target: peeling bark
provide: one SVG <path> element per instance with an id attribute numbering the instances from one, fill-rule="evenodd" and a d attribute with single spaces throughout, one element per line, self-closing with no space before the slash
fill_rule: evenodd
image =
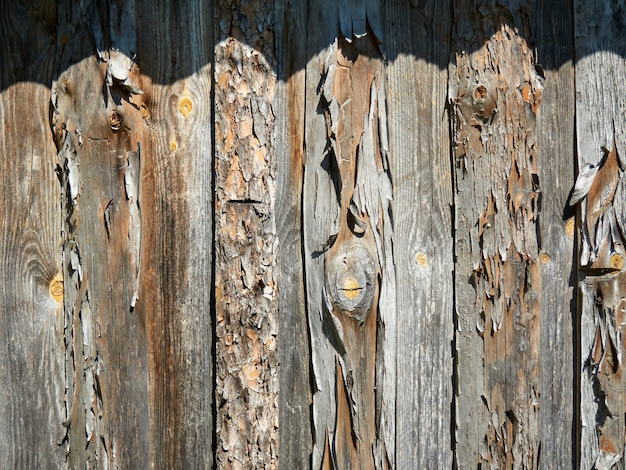
<path id="1" fill-rule="evenodd" d="M 460 4 L 455 12 L 456 55 L 452 64 L 449 96 L 453 106 L 453 140 L 456 169 L 457 303 L 458 324 L 457 331 L 458 376 L 457 409 L 457 463 L 460 468 L 492 467 L 501 468 L 538 468 L 540 450 L 539 396 L 541 392 L 540 371 L 541 271 L 538 226 L 540 191 L 537 167 L 538 155 L 535 138 L 535 117 L 541 103 L 543 83 L 535 68 L 533 52 L 520 31 L 528 32 L 526 10 L 491 10 L 486 6 L 465 11 Z M 476 378 L 476 361 L 483 361 L 484 367 Z"/>
<path id="2" fill-rule="evenodd" d="M 215 235 L 216 336 L 217 464 L 219 468 L 276 468 L 278 464 L 278 360 L 277 343 L 278 327 L 277 240 L 275 218 L 275 185 L 274 112 L 272 107 L 277 85 L 273 52 L 273 18 L 262 2 L 252 2 L 238 9 L 230 0 L 218 1 L 218 7 L 222 14 L 218 22 L 220 40 L 215 49 L 216 220 Z"/>
<path id="3" fill-rule="evenodd" d="M 576 62 L 576 118 L 578 173 L 569 204 L 578 205 L 577 236 L 579 248 L 577 258 L 579 287 L 578 312 L 580 316 L 579 340 L 580 420 L 580 469 L 617 470 L 625 468 L 626 388 L 623 376 L 623 357 L 624 345 L 622 329 L 626 304 L 626 275 L 624 271 L 626 215 L 625 182 L 626 131 L 623 118 L 626 112 L 626 96 L 623 78 L 626 74 L 626 60 L 609 50 L 624 50 L 626 43 L 624 36 L 615 32 L 623 30 L 624 5 L 618 2 L 576 1 L 573 5 L 574 10 Z"/>
<path id="4" fill-rule="evenodd" d="M 148 441 L 142 429 L 147 426 L 147 403 L 137 398 L 147 395 L 145 333 L 143 321 L 132 312 L 136 298 L 139 264 L 140 219 L 138 182 L 140 158 L 139 143 L 141 131 L 140 97 L 107 82 L 108 60 L 90 57 L 66 70 L 52 86 L 52 127 L 58 151 L 62 196 L 63 224 L 63 256 L 67 399 L 66 405 L 68 424 L 67 452 L 69 466 L 106 467 L 110 465 L 126 466 L 148 461 Z M 138 70 L 131 66 L 128 79 L 136 81 Z M 132 449 L 123 444 L 130 440 L 136 441 Z M 136 378 L 132 383 L 126 379 L 130 374 Z"/>
<path id="5" fill-rule="evenodd" d="M 390 409 L 395 398 L 394 347 L 395 333 L 395 299 L 391 299 L 395 283 L 392 256 L 392 231 L 389 207 L 392 191 L 389 175 L 387 127 L 382 63 L 376 37 L 369 32 L 365 37 L 341 36 L 307 66 L 307 142 L 313 142 L 307 149 L 304 186 L 305 209 L 304 218 L 305 234 L 304 238 L 308 312 L 312 346 L 314 383 L 313 410 L 314 435 L 313 468 L 388 468 L 394 466 L 394 414 Z"/>

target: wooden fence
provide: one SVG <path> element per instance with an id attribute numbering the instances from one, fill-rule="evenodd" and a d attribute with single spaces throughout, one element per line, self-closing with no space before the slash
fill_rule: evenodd
<path id="1" fill-rule="evenodd" d="M 625 469 L 626 381 L 623 367 L 626 315 L 626 4 L 622 1 L 309 0 L 57 1 L 0 3 L 0 175 L 0 279 L 4 288 L 0 309 L 0 468 L 173 468 Z"/>

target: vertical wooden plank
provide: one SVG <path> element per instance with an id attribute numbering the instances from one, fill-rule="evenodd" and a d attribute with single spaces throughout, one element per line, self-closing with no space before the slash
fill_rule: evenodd
<path id="1" fill-rule="evenodd" d="M 150 422 L 150 443 L 151 465 L 156 468 L 213 468 L 213 370 L 212 298 L 211 285 L 213 208 L 212 203 L 212 98 L 213 3 L 197 0 L 183 2 L 137 1 L 138 60 L 141 67 L 143 134 L 141 144 L 141 215 L 142 219 L 140 288 L 136 311 L 146 322 L 149 353 L 149 384 Z"/>
<path id="2" fill-rule="evenodd" d="M 276 117 L 275 133 L 277 194 L 275 207 L 279 245 L 278 259 L 280 268 L 279 297 L 280 326 L 278 340 L 278 350 L 280 361 L 279 431 L 280 453 L 280 468 L 290 470 L 310 468 L 312 447 L 310 406 L 311 402 L 310 371 L 311 356 L 306 314 L 304 268 L 302 253 L 303 236 L 302 229 L 302 189 L 303 185 L 305 112 L 306 20 L 306 1 L 284 0 L 277 3 L 276 18 L 276 61 L 278 81 L 275 102 L 272 107 Z"/>
<path id="3" fill-rule="evenodd" d="M 0 458 L 0 468 L 62 468 L 65 462 L 65 449 L 62 444 L 66 433 L 64 401 L 65 395 L 64 366 L 63 316 L 61 306 L 63 295 L 62 279 L 58 276 L 61 266 L 59 203 L 60 191 L 55 172 L 55 151 L 48 118 L 50 98 L 49 82 L 54 70 L 56 5 L 39 2 L 29 6 L 6 2 L 0 6 L 0 109 L 0 168 L 2 176 L 2 189 L 0 197 L 0 281 L 4 289 L 0 301 Z"/>
<path id="4" fill-rule="evenodd" d="M 215 240 L 216 364 L 217 438 L 216 459 L 218 468 L 275 468 L 278 464 L 278 384 L 279 378 L 277 345 L 278 325 L 277 246 L 275 205 L 276 191 L 276 151 L 274 141 L 275 116 L 273 106 L 277 84 L 274 54 L 274 5 L 259 1 L 241 3 L 231 0 L 216 1 L 218 42 L 215 47 L 215 191 Z"/>
<path id="5" fill-rule="evenodd" d="M 306 80 L 306 150 L 303 197 L 303 222 L 307 304 L 313 368 L 313 468 L 389 468 L 395 466 L 395 274 L 393 266 L 390 202 L 392 191 L 389 166 L 385 87 L 381 49 L 380 4 L 375 2 L 359 3 L 317 2 L 309 5 Z M 319 28 L 321 21 L 329 27 Z M 338 21 L 340 30 L 333 30 Z"/>
<path id="6" fill-rule="evenodd" d="M 541 432 L 541 451 L 539 465 L 566 469 L 575 468 L 575 431 L 577 427 L 575 391 L 578 387 L 574 378 L 575 348 L 573 325 L 576 317 L 575 300 L 574 211 L 566 208 L 575 166 L 574 133 L 575 102 L 573 50 L 573 28 L 570 0 L 539 2 L 535 11 L 535 43 L 538 49 L 538 60 L 545 76 L 542 102 L 536 117 L 537 147 L 540 156 L 538 170 L 541 192 L 539 235 L 542 267 L 541 294 L 541 392 L 539 401 Z"/>
<path id="7" fill-rule="evenodd" d="M 67 464 L 71 467 L 149 467 L 147 343 L 144 318 L 134 311 L 138 279 L 141 220 L 138 189 L 141 156 L 139 144 L 142 128 L 137 70 L 132 60 L 135 49 L 134 2 L 127 2 L 122 9 L 104 2 L 97 8 L 90 2 L 62 4 L 59 10 L 59 35 L 63 49 L 62 71 L 52 86 L 52 128 L 57 149 L 62 197 L 64 301 L 65 319 L 67 410 Z M 92 43 L 96 45 L 97 55 L 93 55 Z"/>
<path id="8" fill-rule="evenodd" d="M 456 460 L 459 468 L 537 468 L 540 451 L 539 399 L 541 392 L 540 360 L 541 288 L 542 275 L 538 231 L 540 181 L 537 166 L 540 158 L 536 140 L 536 116 L 542 101 L 543 81 L 535 68 L 530 26 L 532 4 L 522 2 L 496 8 L 489 1 L 472 5 L 454 2 L 454 55 L 450 68 L 450 92 L 456 182 L 455 213 L 455 273 L 457 328 Z"/>
<path id="9" fill-rule="evenodd" d="M 622 329 L 626 304 L 626 275 L 624 270 L 626 217 L 624 172 L 626 149 L 626 130 L 623 119 L 626 108 L 626 86 L 623 79 L 626 74 L 626 61 L 621 55 L 626 48 L 626 40 L 622 34 L 624 17 L 626 10 L 622 2 L 575 1 L 574 6 L 576 61 L 576 121 L 578 161 L 578 175 L 570 203 L 579 203 L 580 213 L 578 231 L 580 250 L 579 267 L 581 324 L 580 328 L 581 368 L 581 445 L 580 468 L 625 469 L 625 386 L 622 360 L 624 348 Z"/>
<path id="10" fill-rule="evenodd" d="M 451 430 L 453 331 L 453 249 L 451 228 L 452 182 L 450 159 L 449 123 L 446 110 L 447 72 L 451 18 L 450 5 L 445 2 L 412 2 L 409 8 L 402 0 L 387 3 L 384 50 L 388 58 L 388 102 L 390 133 L 390 148 L 394 186 L 393 210 L 395 227 L 394 254 L 397 277 L 398 326 L 396 424 L 397 468 L 451 468 L 453 443 Z"/>

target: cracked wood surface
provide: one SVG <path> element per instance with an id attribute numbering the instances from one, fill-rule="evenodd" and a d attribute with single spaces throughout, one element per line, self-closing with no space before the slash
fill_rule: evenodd
<path id="1" fill-rule="evenodd" d="M 625 469 L 625 440 L 626 386 L 623 376 L 623 360 L 624 342 L 622 334 L 626 304 L 626 279 L 624 271 L 626 216 L 625 181 L 626 129 L 623 122 L 626 109 L 624 77 L 626 73 L 626 60 L 606 51 L 584 56 L 600 44 L 612 43 L 623 49 L 626 45 L 625 37 L 611 33 L 621 26 L 623 16 L 626 12 L 622 4 L 613 4 L 610 9 L 598 2 L 576 2 L 574 6 L 575 36 L 576 51 L 582 55 L 576 64 L 576 117 L 578 174 L 571 201 L 579 207 L 578 232 L 580 250 L 577 254 L 580 300 L 580 391 L 581 434 L 580 439 L 580 469 Z"/>
<path id="2" fill-rule="evenodd" d="M 540 109 L 544 86 L 535 62 L 531 42 L 530 9 L 519 5 L 508 9 L 493 9 L 485 2 L 471 8 L 461 3 L 455 4 L 454 46 L 455 54 L 451 60 L 449 97 L 452 105 L 453 158 L 455 167 L 455 265 L 457 331 L 456 460 L 459 468 L 538 468 L 541 442 L 539 401 L 542 389 L 540 363 L 542 269 L 540 259 L 540 241 L 538 237 L 540 182 L 537 166 L 542 155 L 536 141 L 536 115 Z"/>
<path id="3" fill-rule="evenodd" d="M 219 468 L 245 469 L 250 468 L 277 468 L 279 451 L 278 430 L 278 285 L 276 220 L 275 211 L 276 185 L 276 155 L 274 145 L 275 115 L 273 105 L 277 85 L 274 54 L 274 19 L 272 9 L 260 1 L 241 5 L 230 0 L 219 0 L 216 5 L 221 14 L 216 24 L 218 39 L 215 49 L 215 225 L 216 388 L 216 463 Z"/>
<path id="4" fill-rule="evenodd" d="M 9 348 L 0 353 L 0 466 L 11 468 L 59 467 L 306 468 L 624 468 L 624 385 L 621 375 L 624 296 L 624 58 L 600 49 L 623 50 L 623 6 L 614 2 L 461 2 L 299 1 L 73 2 L 63 1 L 1 7 L 0 22 L 9 39 L 0 44 L 2 83 L 15 83 L 0 93 L 3 187 L 0 250 L 4 255 L 0 334 Z M 568 207 L 577 154 L 579 175 Z M 575 296 L 574 262 L 577 267 L 579 296 Z"/>
<path id="5" fill-rule="evenodd" d="M 393 268 L 391 215 L 389 207 L 392 193 L 388 155 L 389 150 L 383 63 L 379 44 L 382 39 L 377 25 L 367 23 L 364 18 L 377 18 L 376 1 L 358 5 L 339 5 L 338 11 L 329 10 L 329 23 L 339 22 L 342 31 L 321 30 L 309 36 L 307 48 L 316 52 L 321 44 L 330 44 L 308 62 L 306 69 L 306 150 L 303 197 L 304 203 L 303 224 L 306 291 L 312 358 L 313 408 L 313 468 L 389 468 L 395 466 L 394 448 L 395 356 L 395 272 Z M 313 21 L 322 10 L 310 12 L 309 21 Z"/>
<path id="6" fill-rule="evenodd" d="M 67 49 L 63 59 L 69 64 L 82 55 L 80 49 L 90 39 L 95 42 L 99 54 L 68 66 L 52 84 L 51 125 L 56 146 L 61 185 L 66 363 L 65 367 L 67 436 L 64 442 L 68 467 L 149 465 L 149 425 L 147 352 L 145 322 L 133 309 L 137 292 L 141 222 L 139 203 L 140 142 L 142 129 L 141 96 L 119 86 L 118 82 L 127 79 L 137 83 L 138 70 L 127 56 L 135 47 L 134 39 L 127 30 L 97 30 L 97 13 L 87 2 L 59 12 L 67 21 L 58 34 L 70 34 L 83 39 Z M 114 47 L 124 51 L 116 56 L 110 55 Z"/>

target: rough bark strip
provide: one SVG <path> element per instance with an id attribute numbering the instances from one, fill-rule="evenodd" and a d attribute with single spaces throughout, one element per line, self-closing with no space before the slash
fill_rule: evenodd
<path id="1" fill-rule="evenodd" d="M 280 468 L 287 470 L 310 468 L 311 441 L 311 418 L 310 414 L 311 394 L 309 373 L 311 357 L 308 333 L 304 286 L 304 268 L 302 254 L 302 188 L 303 184 L 305 112 L 306 18 L 306 1 L 283 0 L 277 3 L 276 18 L 276 50 L 278 82 L 274 110 L 276 117 L 276 169 L 277 193 L 275 206 L 279 244 L 280 283 L 279 294 L 280 327 L 278 340 L 280 363 L 279 431 L 280 451 Z"/>
<path id="2" fill-rule="evenodd" d="M 451 14 L 448 2 L 412 2 L 409 8 L 404 1 L 388 2 L 385 14 L 385 39 L 383 49 L 388 59 L 387 71 L 391 166 L 394 185 L 394 249 L 397 278 L 398 326 L 396 423 L 396 468 L 452 468 L 451 407 L 452 403 L 453 273 L 453 251 L 451 229 L 452 179 L 450 165 L 450 149 L 446 103 Z"/>
<path id="3" fill-rule="evenodd" d="M 505 8 L 492 9 L 488 1 L 471 6 L 457 1 L 454 7 L 455 25 L 453 34 L 455 55 L 452 59 L 449 98 L 452 105 L 453 140 L 456 181 L 456 197 L 455 201 L 457 325 L 458 390 L 456 400 L 456 459 L 459 468 L 537 468 L 540 450 L 539 401 L 541 390 L 540 364 L 541 274 L 538 233 L 539 198 L 538 153 L 535 135 L 537 113 L 541 103 L 543 83 L 535 67 L 530 34 L 531 5 L 524 2 Z"/>
<path id="4" fill-rule="evenodd" d="M 541 373 L 542 386 L 539 403 L 540 408 L 541 442 L 540 467 L 572 469 L 575 461 L 575 432 L 577 427 L 575 391 L 579 379 L 574 379 L 575 344 L 573 327 L 576 314 L 575 302 L 574 210 L 566 209 L 574 171 L 574 130 L 575 100 L 573 52 L 573 29 L 570 0 L 562 0 L 555 2 L 538 2 L 535 14 L 535 35 L 539 61 L 545 74 L 543 100 L 537 118 L 537 147 L 541 156 L 538 165 L 539 180 L 542 186 L 539 234 L 541 242 L 540 260 L 542 264 Z"/>
<path id="5" fill-rule="evenodd" d="M 150 390 L 150 443 L 151 465 L 155 468 L 211 468 L 213 464 L 213 350 L 211 299 L 212 229 L 212 140 L 211 69 L 213 8 L 211 2 L 191 0 L 172 2 L 137 1 L 138 60 L 142 71 L 143 106 L 141 110 L 143 122 L 141 185 L 142 243 L 139 297 L 136 310 L 141 318 L 145 318 L 148 335 Z"/>
<path id="6" fill-rule="evenodd" d="M 216 204 L 215 261 L 216 337 L 217 464 L 219 468 L 276 468 L 278 464 L 278 392 L 279 378 L 277 344 L 278 327 L 277 244 L 275 213 L 275 156 L 274 133 L 275 119 L 273 104 L 277 86 L 274 56 L 274 8 L 264 2 L 254 1 L 244 4 L 228 0 L 216 2 L 218 41 L 215 50 L 215 112 Z"/>
<path id="7" fill-rule="evenodd" d="M 626 112 L 626 86 L 623 79 L 626 74 L 626 61 L 609 50 L 626 51 L 626 39 L 617 31 L 623 31 L 623 20 L 626 10 L 622 3 L 590 2 L 575 1 L 574 6 L 576 61 L 576 119 L 578 162 L 578 175 L 571 202 L 579 203 L 580 213 L 578 228 L 580 251 L 579 263 L 581 328 L 581 444 L 580 468 L 625 469 L 625 400 L 626 386 L 623 376 L 623 359 L 624 343 L 622 332 L 626 302 L 626 275 L 624 271 L 626 215 L 624 170 L 626 151 L 626 131 L 623 118 Z"/>
<path id="8" fill-rule="evenodd" d="M 313 468 L 388 468 L 394 466 L 395 426 L 395 359 L 395 332 L 395 275 L 393 267 L 392 231 L 389 207 L 392 191 L 389 173 L 385 87 L 379 43 L 382 39 L 359 22 L 371 11 L 376 19 L 380 17 L 380 5 L 338 5 L 342 31 L 353 31 L 347 38 L 338 33 L 317 31 L 312 22 L 331 9 L 316 4 L 309 13 L 309 30 L 308 51 L 313 57 L 306 66 L 306 151 L 304 182 L 304 248 L 309 326 L 311 339 L 313 374 Z M 324 19 L 328 24 L 335 24 L 332 17 Z"/>
<path id="9" fill-rule="evenodd" d="M 54 67 L 56 6 L 37 1 L 28 6 L 4 1 L 0 7 L 0 106 L 0 170 L 1 177 L 0 208 L 0 279 L 3 291 L 0 301 L 0 457 L 0 468 L 62 468 L 65 461 L 65 450 L 62 444 L 66 431 L 62 424 L 65 419 L 64 398 L 64 353 L 62 301 L 63 293 L 62 279 L 58 276 L 61 266 L 59 202 L 60 188 L 54 171 L 56 154 L 48 118 L 50 88 L 37 83 L 48 83 Z"/>
<path id="10" fill-rule="evenodd" d="M 61 6 L 59 12 L 59 43 L 63 48 L 62 72 L 52 85 L 52 128 L 57 148 L 62 197 L 63 229 L 63 261 L 66 359 L 67 463 L 68 467 L 147 467 L 149 463 L 147 351 L 144 320 L 133 311 L 137 287 L 141 217 L 139 209 L 139 181 L 141 122 L 138 70 L 131 59 L 136 46 L 134 40 L 134 3 L 129 2 L 119 9 L 103 4 L 97 9 L 89 2 Z M 87 44 L 96 44 L 97 56 L 91 55 Z"/>

